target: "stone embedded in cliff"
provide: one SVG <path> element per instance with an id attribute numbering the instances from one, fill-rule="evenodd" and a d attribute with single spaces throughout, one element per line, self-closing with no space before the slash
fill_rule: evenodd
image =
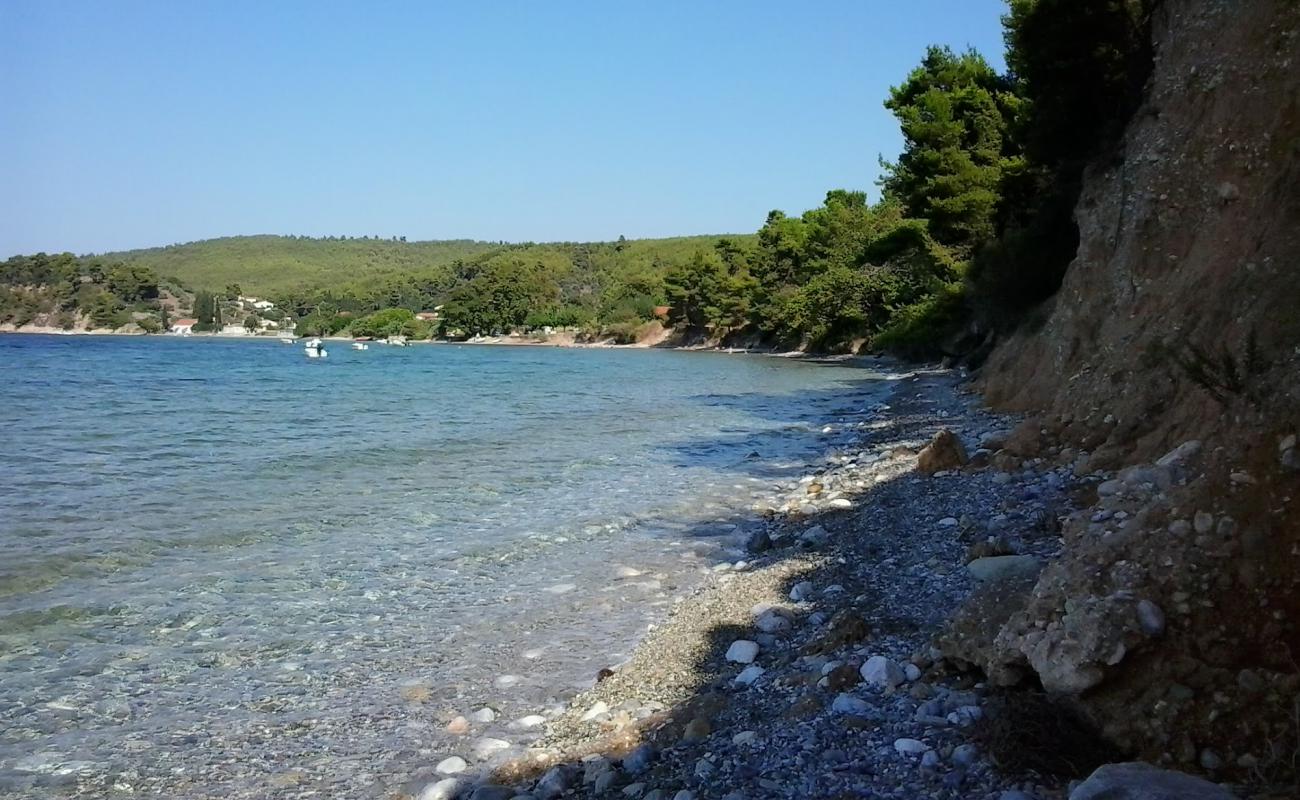
<path id="1" fill-rule="evenodd" d="M 1158 636 L 1164 633 L 1166 621 L 1163 610 L 1156 604 L 1149 600 L 1144 599 L 1137 602 L 1136 611 L 1139 624 L 1143 632 L 1150 636 Z"/>
<path id="2" fill-rule="evenodd" d="M 930 443 L 919 452 L 917 469 L 924 474 L 930 475 L 940 471 L 959 468 L 968 462 L 968 456 L 960 440 L 952 431 L 945 429 L 936 434 Z"/>
<path id="3" fill-rule="evenodd" d="M 1007 436 L 1002 449 L 1015 456 L 1022 458 L 1034 458 L 1039 456 L 1043 449 L 1043 433 L 1038 420 L 1031 418 L 1021 423 Z"/>
<path id="4" fill-rule="evenodd" d="M 1189 440 L 1184 442 L 1158 459 L 1156 465 L 1162 467 L 1167 467 L 1182 464 L 1199 452 L 1203 443 L 1199 440 Z"/>
<path id="5" fill-rule="evenodd" d="M 1221 786 L 1200 778 L 1171 770 L 1164 770 L 1143 762 L 1129 762 L 1105 765 L 1097 769 L 1069 795 L 1069 800 L 1235 800 L 1235 796 Z"/>

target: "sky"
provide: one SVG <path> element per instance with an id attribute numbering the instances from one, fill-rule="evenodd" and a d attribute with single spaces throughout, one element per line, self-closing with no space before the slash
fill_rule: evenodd
<path id="1" fill-rule="evenodd" d="M 0 258 L 36 251 L 90 253 L 258 233 L 523 241 L 581 241 L 754 231 L 772 208 L 797 213 L 819 204 L 828 188 L 864 189 L 876 198 L 880 156 L 893 159 L 902 145 L 896 122 L 881 103 L 933 44 L 976 48 L 1002 70 L 1001 0 L 815 0 L 605 1 L 330 2 L 0 0 Z"/>

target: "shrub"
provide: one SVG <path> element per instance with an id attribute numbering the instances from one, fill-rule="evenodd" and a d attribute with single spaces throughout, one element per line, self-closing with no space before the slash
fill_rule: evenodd
<path id="1" fill-rule="evenodd" d="M 960 283 L 953 283 L 920 301 L 896 309 L 888 323 L 870 342 L 874 349 L 885 350 L 909 358 L 922 358 L 931 357 L 942 352 L 941 343 L 962 328 L 968 318 L 965 291 Z"/>

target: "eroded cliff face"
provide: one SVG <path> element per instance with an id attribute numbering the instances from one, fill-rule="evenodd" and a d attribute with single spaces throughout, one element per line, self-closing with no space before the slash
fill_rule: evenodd
<path id="1" fill-rule="evenodd" d="M 1058 295 L 1033 326 L 998 347 L 982 371 L 982 387 L 993 406 L 1034 413 L 993 462 L 1013 469 L 1020 459 L 1044 458 L 1072 464 L 1080 476 L 1096 476 L 1097 503 L 1064 524 L 1065 553 L 1045 570 L 1028 596 L 997 611 L 972 607 L 975 622 L 995 626 L 996 637 L 976 654 L 964 652 L 998 682 L 1034 681 L 1080 705 L 1115 742 L 1149 759 L 1204 769 L 1218 775 L 1288 783 L 1300 765 L 1300 457 L 1294 433 L 1300 428 L 1300 4 L 1291 0 L 1167 0 L 1152 21 L 1156 58 L 1146 100 L 1129 125 L 1117 153 L 1091 168 L 1076 212 L 1082 243 Z"/>

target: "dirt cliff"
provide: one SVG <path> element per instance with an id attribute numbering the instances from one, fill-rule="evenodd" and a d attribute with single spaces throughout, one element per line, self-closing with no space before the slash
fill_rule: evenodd
<path id="1" fill-rule="evenodd" d="M 1078 475 L 1095 475 L 1096 505 L 1064 523 L 1065 554 L 1045 570 L 1029 596 L 1009 605 L 974 608 L 954 627 L 983 625 L 995 634 L 973 660 L 998 682 L 1035 683 L 1079 705 L 1115 742 L 1145 757 L 1239 779 L 1292 786 L 1300 763 L 1300 465 L 1295 435 L 1300 426 L 1300 4 L 1291 0 L 1167 0 L 1152 22 L 1156 61 L 1144 101 L 1115 151 L 1090 168 L 1076 212 L 1081 245 L 1058 294 L 1025 329 L 998 347 L 982 370 L 981 386 L 993 407 L 1035 413 L 992 462 L 1012 470 L 1024 459 L 1043 458 L 1072 463 Z"/>

